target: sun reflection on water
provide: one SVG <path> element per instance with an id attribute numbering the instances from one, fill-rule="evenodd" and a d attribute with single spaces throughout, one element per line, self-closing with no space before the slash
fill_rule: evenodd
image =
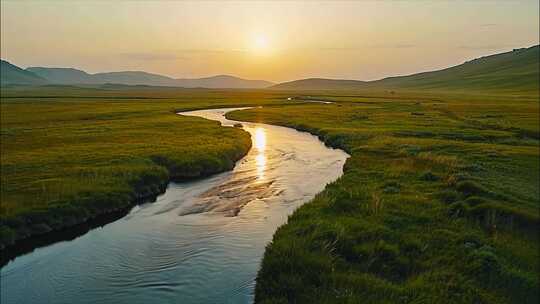
<path id="1" fill-rule="evenodd" d="M 264 174 L 266 167 L 267 159 L 265 154 L 266 146 L 266 133 L 264 128 L 256 127 L 254 134 L 254 145 L 258 153 L 255 158 L 258 179 L 264 179 Z"/>
<path id="2" fill-rule="evenodd" d="M 266 133 L 264 129 L 265 128 L 258 127 L 255 129 L 254 144 L 259 153 L 264 153 L 264 151 L 266 147 Z"/>

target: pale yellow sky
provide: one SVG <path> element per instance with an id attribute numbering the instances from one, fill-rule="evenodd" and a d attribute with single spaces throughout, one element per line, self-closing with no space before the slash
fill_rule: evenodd
<path id="1" fill-rule="evenodd" d="M 230 74 L 245 78 L 283 81 L 309 77 L 341 78 L 367 80 L 434 69 L 456 64 L 478 56 L 539 44 L 539 5 L 537 0 L 527 1 L 408 1 L 284 2 L 196 2 L 150 1 L 146 2 L 68 1 L 1 1 L 1 57 L 21 67 L 36 66 L 75 67 L 92 73 L 97 72 L 129 70 L 141 70 L 177 77 L 200 77 L 218 74 Z"/>

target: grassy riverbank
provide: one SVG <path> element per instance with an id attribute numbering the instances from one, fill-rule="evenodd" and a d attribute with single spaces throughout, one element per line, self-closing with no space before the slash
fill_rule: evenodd
<path id="1" fill-rule="evenodd" d="M 239 129 L 219 127 L 219 123 L 196 118 L 176 115 L 175 111 L 201 108 L 277 102 L 274 95 L 243 91 L 191 90 L 147 88 L 124 88 L 117 90 L 50 86 L 38 88 L 25 87 L 15 88 L 2 88 L 1 111 L 1 200 L 0 247 L 12 244 L 17 240 L 72 226 L 105 213 L 121 210 L 162 192 L 170 179 L 195 178 L 231 169 L 236 161 L 248 151 L 251 143 L 248 133 Z"/>
<path id="2" fill-rule="evenodd" d="M 299 208 L 277 232 L 267 249 L 257 281 L 256 303 L 537 303 L 539 298 L 539 173 L 539 95 L 521 96 L 515 94 L 493 96 L 464 94 L 456 95 L 406 92 L 371 94 L 318 93 L 312 92 L 296 95 L 337 102 L 333 104 L 309 104 L 284 107 L 268 107 L 230 113 L 229 118 L 284 125 L 316 134 L 329 145 L 346 150 L 352 156 L 346 163 L 344 176 L 329 186 L 311 202 Z"/>

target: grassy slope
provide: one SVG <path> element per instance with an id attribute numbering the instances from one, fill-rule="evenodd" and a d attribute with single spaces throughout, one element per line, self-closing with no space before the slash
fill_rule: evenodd
<path id="1" fill-rule="evenodd" d="M 534 46 L 529 48 L 517 50 L 510 52 L 487 56 L 470 61 L 463 64 L 442 70 L 417 74 L 409 76 L 395 77 L 388 78 L 371 83 L 372 85 L 393 88 L 432 89 L 481 91 L 481 90 L 500 91 L 505 91 L 525 93 L 537 93 L 540 80 L 539 77 L 540 46 Z"/>
<path id="2" fill-rule="evenodd" d="M 244 91 L 230 92 L 217 91 L 144 88 L 114 91 L 55 86 L 41 88 L 2 89 L 1 105 L 1 198 L 0 245 L 6 245 L 25 237 L 67 227 L 101 214 L 128 207 L 134 202 L 161 192 L 170 178 L 192 178 L 230 169 L 236 160 L 246 153 L 251 143 L 248 134 L 238 129 L 220 127 L 218 123 L 197 118 L 176 116 L 173 111 L 198 108 L 241 105 L 256 103 L 262 94 Z M 270 93 L 263 102 L 276 102 Z"/>
<path id="3" fill-rule="evenodd" d="M 361 95 L 328 92 L 316 99 L 339 101 L 332 105 L 313 104 L 287 107 L 270 107 L 230 113 L 233 119 L 259 121 L 288 126 L 318 134 L 329 145 L 343 148 L 351 154 L 342 178 L 330 185 L 311 202 L 298 209 L 276 233 L 272 242 L 267 248 L 257 280 L 256 303 L 538 303 L 539 247 L 538 239 L 539 217 L 539 103 L 537 94 L 526 97 L 503 96 L 443 95 L 410 94 L 403 96 L 365 93 Z M 304 95 L 315 96 L 314 91 Z"/>
<path id="4" fill-rule="evenodd" d="M 467 93 L 479 93 L 487 91 L 505 93 L 515 93 L 518 89 L 520 94 L 534 94 L 538 92 L 540 79 L 539 74 L 540 48 L 539 45 L 528 48 L 479 58 L 460 65 L 437 71 L 428 72 L 411 75 L 386 78 L 378 81 L 365 82 L 352 80 L 306 79 L 279 84 L 272 87 L 273 89 L 288 90 L 359 90 L 368 89 L 391 90 L 416 90 L 449 91 L 453 92 L 460 91 Z"/>

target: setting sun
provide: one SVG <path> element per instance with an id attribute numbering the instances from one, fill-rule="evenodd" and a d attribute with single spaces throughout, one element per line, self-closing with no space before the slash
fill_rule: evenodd
<path id="1" fill-rule="evenodd" d="M 271 49 L 269 40 L 267 36 L 263 35 L 258 35 L 253 38 L 252 45 L 252 51 L 255 53 L 260 54 L 264 54 L 269 53 Z"/>

